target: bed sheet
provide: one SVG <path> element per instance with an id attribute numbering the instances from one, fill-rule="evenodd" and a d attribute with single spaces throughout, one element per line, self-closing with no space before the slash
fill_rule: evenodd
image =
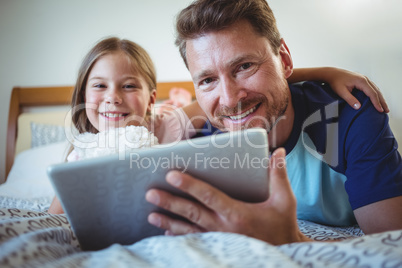
<path id="1" fill-rule="evenodd" d="M 0 267 L 131 267 L 136 265 L 142 267 L 295 267 L 402 267 L 402 230 L 365 236 L 357 226 L 345 228 L 324 226 L 306 221 L 298 221 L 301 231 L 317 242 L 292 243 L 280 246 L 273 246 L 265 242 L 238 234 L 214 232 L 192 234 L 181 236 L 156 236 L 145 239 L 131 245 L 125 246 L 115 244 L 103 250 L 97 251 L 82 251 L 65 215 L 52 215 L 47 213 L 42 209 L 47 205 L 39 206 L 34 202 L 25 202 L 18 208 L 0 208 Z M 335 241 L 330 243 L 324 241 L 328 240 Z"/>
<path id="2" fill-rule="evenodd" d="M 59 157 L 67 146 L 61 143 L 38 149 L 34 148 L 18 157 L 6 185 L 0 185 L 0 267 L 131 267 L 135 266 L 150 267 L 287 267 L 402 267 L 402 230 L 366 236 L 357 226 L 343 228 L 326 226 L 299 220 L 300 231 L 317 242 L 294 243 L 278 246 L 273 246 L 265 242 L 238 234 L 213 232 L 193 234 L 182 236 L 154 236 L 126 246 L 116 244 L 99 251 L 82 251 L 65 215 L 53 215 L 46 213 L 54 193 L 44 171 L 47 165 L 63 160 Z M 43 173 L 34 172 L 33 166 Z M 33 173 L 36 177 L 32 180 Z"/>

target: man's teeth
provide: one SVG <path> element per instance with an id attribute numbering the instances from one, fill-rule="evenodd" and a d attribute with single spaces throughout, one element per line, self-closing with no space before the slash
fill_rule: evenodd
<path id="1" fill-rule="evenodd" d="M 102 113 L 103 116 L 111 118 L 121 117 L 125 115 L 124 114 L 116 113 Z"/>
<path id="2" fill-rule="evenodd" d="M 228 117 L 232 120 L 239 120 L 245 117 L 256 110 L 256 106 L 243 113 L 239 115 L 234 116 L 230 116 Z"/>

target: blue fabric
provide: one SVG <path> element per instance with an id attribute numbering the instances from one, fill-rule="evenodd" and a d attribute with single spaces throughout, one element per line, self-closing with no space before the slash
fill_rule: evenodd
<path id="1" fill-rule="evenodd" d="M 355 220 L 351 210 L 382 200 L 402 195 L 402 164 L 401 157 L 397 150 L 398 146 L 388 124 L 388 116 L 375 110 L 369 98 L 363 93 L 357 90 L 352 92 L 361 103 L 363 107 L 356 111 L 337 96 L 327 84 L 311 82 L 304 83 L 290 86 L 295 114 L 295 122 L 294 127 L 285 147 L 289 153 L 287 159 L 295 153 L 299 160 L 294 163 L 289 158 L 287 167 L 289 174 L 299 174 L 289 176 L 298 202 L 298 217 L 302 219 L 311 220 L 319 223 L 337 225 L 350 225 Z M 299 161 L 303 161 L 308 172 L 296 172 L 300 167 Z M 304 184 L 308 185 L 308 190 L 298 187 L 298 180 L 304 180 Z M 339 188 L 340 182 L 344 183 L 344 189 Z M 321 157 L 321 165 L 315 163 Z M 305 137 L 304 142 L 299 137 Z"/>
<path id="2" fill-rule="evenodd" d="M 360 109 L 356 111 L 334 93 L 328 84 L 315 82 L 305 82 L 290 86 L 295 116 L 293 129 L 284 147 L 287 152 L 287 168 L 290 181 L 298 203 L 297 214 L 298 218 L 328 225 L 347 226 L 356 223 L 353 213 L 354 209 L 382 200 L 402 195 L 402 162 L 401 157 L 397 150 L 398 146 L 389 126 L 387 115 L 376 111 L 368 97 L 357 89 L 352 92 L 362 105 Z M 203 135 L 209 135 L 207 130 Z"/>
<path id="3" fill-rule="evenodd" d="M 344 183 L 346 180 L 346 176 L 333 170 L 326 164 L 321 155 L 314 151 L 315 147 L 312 141 L 306 133 L 302 133 L 296 145 L 290 153 L 286 156 L 288 176 L 294 193 L 298 201 L 297 206 L 297 218 L 327 225 L 350 226 L 356 223 L 353 212 L 348 200 L 348 196 L 345 190 Z M 306 150 L 308 148 L 312 149 L 313 151 Z M 313 178 L 319 178 L 318 180 Z"/>

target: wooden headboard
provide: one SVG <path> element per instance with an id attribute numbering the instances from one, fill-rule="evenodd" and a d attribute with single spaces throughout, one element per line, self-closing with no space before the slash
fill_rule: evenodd
<path id="1" fill-rule="evenodd" d="M 73 86 L 58 86 L 54 87 L 14 87 L 12 91 L 9 109 L 7 132 L 6 159 L 6 179 L 14 162 L 17 136 L 18 134 L 18 117 L 26 107 L 54 106 L 63 105 L 69 105 L 71 102 L 71 98 L 73 90 Z M 194 99 L 195 95 L 193 83 L 188 81 L 181 81 L 179 82 L 161 82 L 157 84 L 157 100 L 164 100 L 169 98 L 169 92 L 171 88 L 176 87 L 184 88 L 191 92 Z"/>

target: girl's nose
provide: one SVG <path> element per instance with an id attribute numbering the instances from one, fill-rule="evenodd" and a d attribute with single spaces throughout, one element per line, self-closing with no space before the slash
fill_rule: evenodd
<path id="1" fill-rule="evenodd" d="M 115 88 L 110 88 L 107 92 L 105 98 L 105 102 L 109 104 L 115 104 L 113 105 L 121 104 L 123 101 L 122 97 L 119 91 L 120 90 L 113 89 Z"/>

